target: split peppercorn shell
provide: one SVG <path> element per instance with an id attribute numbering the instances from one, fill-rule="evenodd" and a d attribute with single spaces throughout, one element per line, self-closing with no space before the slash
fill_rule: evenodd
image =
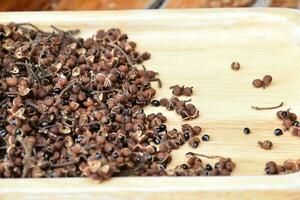
<path id="1" fill-rule="evenodd" d="M 231 65 L 231 69 L 235 71 L 239 70 L 240 68 L 240 63 L 238 62 L 233 62 Z"/>
<path id="2" fill-rule="evenodd" d="M 264 86 L 268 86 L 272 81 L 272 76 L 268 75 L 265 75 L 263 78 L 263 82 Z"/>
<path id="3" fill-rule="evenodd" d="M 259 88 L 263 87 L 264 84 L 262 80 L 258 79 L 255 79 L 252 83 L 253 86 L 257 88 Z"/>

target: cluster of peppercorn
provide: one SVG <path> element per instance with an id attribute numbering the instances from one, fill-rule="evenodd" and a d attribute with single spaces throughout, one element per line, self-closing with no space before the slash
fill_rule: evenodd
<path id="1" fill-rule="evenodd" d="M 175 110 L 177 114 L 179 114 L 182 118 L 184 120 L 190 120 L 198 117 L 199 115 L 199 111 L 192 103 L 185 104 L 190 101 L 179 100 L 177 97 L 174 96 L 169 99 L 165 98 L 162 98 L 160 101 L 160 105 L 167 108 L 169 110 Z"/>
<path id="2" fill-rule="evenodd" d="M 270 84 L 272 81 L 272 76 L 268 75 L 265 75 L 263 78 L 263 80 L 259 79 L 257 79 L 253 80 L 252 85 L 253 83 L 253 86 L 257 88 L 261 88 L 261 87 L 265 88 L 270 85 Z"/>
<path id="3" fill-rule="evenodd" d="M 191 96 L 193 93 L 193 87 L 189 87 L 174 85 L 176 86 L 171 86 L 170 89 L 172 89 L 172 94 L 176 96 L 180 96 L 182 95 L 187 96 Z"/>
<path id="4" fill-rule="evenodd" d="M 127 35 L 114 28 L 107 30 L 98 30 L 94 37 L 85 39 L 75 37 L 79 30 L 64 31 L 51 25 L 53 32 L 45 32 L 30 24 L 9 24 L 0 26 L 0 177 L 72 177 L 85 176 L 100 180 L 108 179 L 113 176 L 146 175 L 157 176 L 170 175 L 166 169 L 167 164 L 172 160 L 171 151 L 178 148 L 187 142 L 195 149 L 201 141 L 196 136 L 200 134 L 201 130 L 199 126 L 182 125 L 182 130 L 168 129 L 166 125 L 167 119 L 162 113 L 145 115 L 143 107 L 150 103 L 156 92 L 150 83 L 156 81 L 161 86 L 156 72 L 144 68 L 140 63 L 150 58 L 150 54 L 146 52 L 142 53 L 136 51 L 136 44 L 128 39 Z M 194 106 L 176 98 L 172 98 L 166 102 L 169 110 L 175 109 L 185 120 L 197 117 L 199 112 Z M 160 104 L 167 105 L 162 101 L 158 101 L 152 105 Z"/>
<path id="5" fill-rule="evenodd" d="M 291 110 L 289 109 L 285 111 L 283 110 L 278 111 L 276 114 L 279 119 L 283 121 L 283 126 L 286 131 L 291 129 L 292 127 L 292 135 L 296 136 L 300 136 L 300 130 L 298 135 L 299 126 L 299 122 L 297 120 L 297 115 L 294 113 L 289 111 Z"/>
<path id="6" fill-rule="evenodd" d="M 284 161 L 283 165 L 279 165 L 274 162 L 275 161 L 270 161 L 266 163 L 265 169 L 265 173 L 268 175 L 286 174 L 290 173 L 294 173 L 300 171 L 300 159 L 299 159 L 295 161 L 293 160 L 288 160 Z"/>
<path id="7" fill-rule="evenodd" d="M 199 154 L 194 154 L 196 153 L 189 152 L 188 154 L 187 152 L 188 159 L 186 164 L 177 165 L 175 169 L 172 173 L 173 176 L 229 176 L 234 169 L 236 164 L 232 162 L 230 158 L 225 158 L 217 156 L 215 157 L 211 157 Z M 217 158 L 218 160 L 219 161 L 214 164 L 214 168 L 209 164 L 205 165 L 199 157 L 202 157 L 200 156 L 205 157 L 210 159 Z"/>

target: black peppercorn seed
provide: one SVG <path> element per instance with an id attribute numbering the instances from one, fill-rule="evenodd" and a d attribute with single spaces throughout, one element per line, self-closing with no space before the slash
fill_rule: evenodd
<path id="1" fill-rule="evenodd" d="M 211 165 L 209 164 L 208 163 L 205 167 L 205 168 L 207 171 L 211 171 L 213 169 Z"/>
<path id="2" fill-rule="evenodd" d="M 63 106 L 65 106 L 69 104 L 69 101 L 65 99 L 63 99 L 62 102 L 61 102 Z"/>
<path id="3" fill-rule="evenodd" d="M 202 136 L 202 140 L 205 141 L 209 141 L 210 140 L 210 136 L 206 134 Z"/>
<path id="4" fill-rule="evenodd" d="M 116 159 L 116 157 L 117 159 L 119 155 L 118 152 L 116 152 L 116 151 L 112 153 L 112 157 Z"/>
<path id="5" fill-rule="evenodd" d="M 251 132 L 251 130 L 247 127 L 243 129 L 244 134 L 250 134 Z"/>
<path id="6" fill-rule="evenodd" d="M 102 158 L 102 154 L 100 152 L 96 152 L 95 157 L 97 160 Z"/>
<path id="7" fill-rule="evenodd" d="M 146 160 L 149 162 L 151 162 L 153 158 L 152 155 L 148 154 L 146 156 Z"/>
<path id="8" fill-rule="evenodd" d="M 92 131 L 95 132 L 99 131 L 101 126 L 99 123 L 96 123 L 92 125 L 91 128 Z"/>
<path id="9" fill-rule="evenodd" d="M 142 160 L 143 159 L 139 156 L 138 155 L 135 159 L 136 164 L 137 163 L 140 163 Z"/>
<path id="10" fill-rule="evenodd" d="M 160 106 L 160 102 L 157 100 L 152 100 L 151 103 L 151 105 L 155 107 L 159 107 Z"/>
<path id="11" fill-rule="evenodd" d="M 283 131 L 280 129 L 278 128 L 274 130 L 274 134 L 277 136 L 279 136 L 283 134 Z"/>
<path id="12" fill-rule="evenodd" d="M 160 139 L 158 138 L 156 138 L 152 141 L 156 144 L 160 144 Z"/>
<path id="13" fill-rule="evenodd" d="M 75 138 L 75 142 L 78 143 L 80 143 L 84 137 L 85 136 L 79 135 Z"/>
<path id="14" fill-rule="evenodd" d="M 183 170 L 187 170 L 188 169 L 188 165 L 186 164 L 182 164 L 181 167 Z"/>
<path id="15" fill-rule="evenodd" d="M 296 121 L 296 120 L 292 122 L 292 125 L 298 127 L 299 125 L 299 121 Z"/>
<path id="16" fill-rule="evenodd" d="M 183 135 L 185 140 L 189 140 L 190 136 L 189 132 L 185 132 L 184 135 Z"/>
<path id="17" fill-rule="evenodd" d="M 17 135 L 21 135 L 22 133 L 22 132 L 18 127 L 15 131 L 16 136 Z"/>
<path id="18" fill-rule="evenodd" d="M 116 116 L 116 114 L 114 113 L 110 113 L 109 117 L 110 117 L 111 120 L 114 120 Z"/>
<path id="19" fill-rule="evenodd" d="M 61 90 L 60 88 L 54 88 L 53 91 L 54 93 L 59 94 L 60 94 Z"/>
<path id="20" fill-rule="evenodd" d="M 45 127 L 49 125 L 50 124 L 46 121 L 42 121 L 41 124 L 42 127 Z"/>
<path id="21" fill-rule="evenodd" d="M 166 131 L 166 125 L 162 124 L 160 125 L 158 130 L 160 130 L 157 132 L 162 132 Z"/>
<path id="22" fill-rule="evenodd" d="M 7 133 L 8 132 L 4 129 L 0 129 L 0 137 L 5 137 Z"/>

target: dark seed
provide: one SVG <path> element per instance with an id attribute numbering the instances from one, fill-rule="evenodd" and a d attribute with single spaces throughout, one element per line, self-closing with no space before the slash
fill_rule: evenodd
<path id="1" fill-rule="evenodd" d="M 159 132 L 163 132 L 166 131 L 166 125 L 162 124 L 159 126 Z"/>
<path id="2" fill-rule="evenodd" d="M 156 138 L 152 141 L 156 144 L 160 144 L 160 139 L 158 138 Z"/>
<path id="3" fill-rule="evenodd" d="M 84 137 L 85 136 L 79 135 L 75 138 L 75 142 L 78 143 L 80 143 Z"/>
<path id="4" fill-rule="evenodd" d="M 205 168 L 207 171 L 211 171 L 213 169 L 211 165 L 209 164 L 207 164 Z"/>
<path id="5" fill-rule="evenodd" d="M 289 114 L 285 111 L 284 110 L 281 114 L 283 118 L 286 118 L 288 115 Z"/>
<path id="6" fill-rule="evenodd" d="M 247 128 L 247 127 L 243 129 L 243 132 L 246 134 L 250 134 L 250 132 L 251 132 L 249 128 Z"/>
<path id="7" fill-rule="evenodd" d="M 202 136 L 202 140 L 205 141 L 209 141 L 210 140 L 210 136 L 206 134 Z"/>
<path id="8" fill-rule="evenodd" d="M 54 88 L 53 91 L 54 93 L 59 94 L 60 94 L 61 90 L 60 88 Z"/>
<path id="9" fill-rule="evenodd" d="M 188 165 L 186 164 L 182 164 L 181 167 L 183 170 L 187 170 L 188 169 Z"/>
<path id="10" fill-rule="evenodd" d="M 157 100 L 152 100 L 151 103 L 152 106 L 156 107 L 160 106 L 160 102 Z"/>
<path id="11" fill-rule="evenodd" d="M 0 129 L 0 137 L 5 137 L 7 133 L 8 132 L 4 129 Z"/>
<path id="12" fill-rule="evenodd" d="M 22 132 L 18 127 L 15 131 L 16 136 L 17 135 L 21 135 L 22 133 Z"/>
<path id="13" fill-rule="evenodd" d="M 146 160 L 149 162 L 151 162 L 153 158 L 152 155 L 148 154 L 146 156 Z"/>
<path id="14" fill-rule="evenodd" d="M 95 157 L 97 160 L 102 158 L 102 154 L 100 152 L 96 152 Z"/>
<path id="15" fill-rule="evenodd" d="M 117 158 L 119 157 L 118 151 L 117 153 L 116 151 L 112 153 L 112 157 L 116 159 Z"/>
<path id="16" fill-rule="evenodd" d="M 61 102 L 63 106 L 65 106 L 69 104 L 69 101 L 65 99 L 63 99 L 62 102 Z"/>
<path id="17" fill-rule="evenodd" d="M 95 132 L 99 131 L 101 126 L 99 123 L 96 123 L 92 125 L 91 128 L 92 131 Z"/>
<path id="18" fill-rule="evenodd" d="M 294 121 L 293 120 L 292 125 L 298 127 L 299 125 L 299 121 Z"/>
<path id="19" fill-rule="evenodd" d="M 136 164 L 137 163 L 140 163 L 142 160 L 143 159 L 139 156 L 138 155 L 135 159 Z"/>
<path id="20" fill-rule="evenodd" d="M 280 129 L 278 128 L 274 130 L 274 134 L 277 136 L 279 136 L 283 134 L 283 131 Z"/>
<path id="21" fill-rule="evenodd" d="M 184 135 L 183 135 L 185 140 L 189 140 L 190 136 L 189 132 L 185 132 Z"/>
<path id="22" fill-rule="evenodd" d="M 49 125 L 50 124 L 46 121 L 42 121 L 41 124 L 42 127 L 45 127 Z"/>

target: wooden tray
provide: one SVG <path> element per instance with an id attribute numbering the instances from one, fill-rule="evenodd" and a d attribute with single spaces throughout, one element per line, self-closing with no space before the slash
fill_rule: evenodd
<path id="1" fill-rule="evenodd" d="M 137 42 L 139 50 L 146 50 L 152 53 L 152 59 L 146 63 L 146 67 L 159 71 L 164 87 L 158 91 L 157 98 L 170 97 L 172 92 L 167 88 L 176 83 L 194 86 L 195 95 L 191 98 L 201 113 L 199 118 L 189 123 L 202 125 L 204 132 L 211 136 L 211 141 L 201 143 L 196 151 L 210 155 L 218 155 L 230 157 L 238 164 L 233 177 L 174 177 L 116 178 L 101 184 L 85 178 L 37 179 L 0 179 L 0 200 L 23 199 L 117 199 L 262 199 L 281 199 L 285 198 L 300 199 L 300 174 L 277 176 L 263 176 L 265 163 L 271 160 L 281 162 L 289 158 L 295 159 L 300 158 L 300 139 L 287 133 L 280 137 L 273 136 L 273 129 L 281 127 L 281 123 L 276 117 L 276 110 L 258 111 L 251 109 L 251 105 L 260 106 L 272 106 L 284 102 L 284 109 L 290 108 L 300 115 L 300 65 L 300 16 L 297 11 L 282 9 L 214 9 L 212 10 L 176 10 L 88 12 L 0 13 L 0 22 L 31 22 L 46 30 L 51 23 L 63 29 L 81 28 L 83 37 L 92 35 L 98 29 L 103 28 L 118 27 L 129 35 L 130 39 Z M 161 108 L 148 107 L 145 112 L 164 112 L 169 117 L 168 127 L 179 128 L 182 122 L 178 116 Z M 265 90 L 253 88 L 251 83 L 254 78 L 259 78 L 270 73 L 273 77 L 272 85 Z M 185 161 L 184 154 L 192 148 L 185 146 L 173 153 L 173 166 Z M 274 144 L 274 149 L 269 152 L 257 147 L 257 140 L 270 139 Z M 230 64 L 234 61 L 239 61 L 243 67 L 237 72 L 230 70 Z M 248 126 L 253 132 L 249 135 L 244 135 L 242 129 Z"/>

